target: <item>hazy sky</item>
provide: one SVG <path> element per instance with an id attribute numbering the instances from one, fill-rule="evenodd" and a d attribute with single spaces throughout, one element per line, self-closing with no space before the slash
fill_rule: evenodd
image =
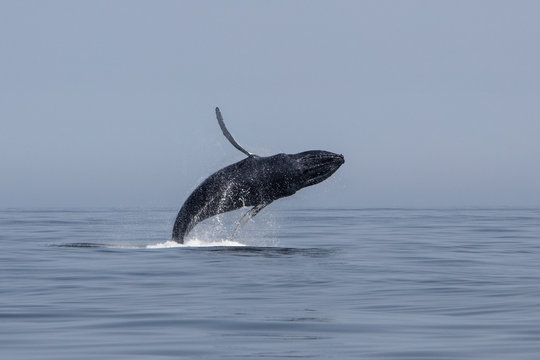
<path id="1" fill-rule="evenodd" d="M 250 151 L 262 155 L 320 149 L 344 154 L 347 162 L 331 179 L 297 194 L 285 202 L 295 206 L 391 207 L 398 206 L 540 206 L 540 1 L 56 1 L 1 1 L 0 11 L 0 208 L 44 206 L 180 206 L 197 184 L 214 171 L 245 157 L 222 136 L 214 115 L 214 106 L 220 106 L 231 133 Z"/>

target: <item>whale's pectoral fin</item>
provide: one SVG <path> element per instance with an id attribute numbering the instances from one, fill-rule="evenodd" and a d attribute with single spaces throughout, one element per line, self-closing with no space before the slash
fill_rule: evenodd
<path id="1" fill-rule="evenodd" d="M 254 154 L 252 154 L 246 150 L 240 145 L 238 144 L 227 129 L 220 111 L 218 107 L 217 106 L 215 110 L 216 112 L 216 116 L 221 129 L 224 135 L 230 142 L 233 146 L 248 156 L 252 156 Z"/>
<path id="2" fill-rule="evenodd" d="M 267 203 L 262 203 L 257 205 L 248 211 L 240 220 L 231 238 L 235 238 L 242 227 L 252 218 L 256 215 L 265 207 L 271 203 L 269 202 Z"/>

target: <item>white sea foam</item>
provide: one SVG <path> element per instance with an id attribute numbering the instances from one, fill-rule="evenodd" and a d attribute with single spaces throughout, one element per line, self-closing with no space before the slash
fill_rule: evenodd
<path id="1" fill-rule="evenodd" d="M 180 244 L 174 241 L 170 240 L 162 243 L 152 244 L 147 245 L 146 248 L 149 249 L 173 248 L 176 247 L 210 247 L 241 246 L 246 246 L 246 245 L 235 241 L 229 240 L 209 241 L 205 241 L 194 238 L 196 239 L 191 239 L 185 242 L 184 244 Z"/>

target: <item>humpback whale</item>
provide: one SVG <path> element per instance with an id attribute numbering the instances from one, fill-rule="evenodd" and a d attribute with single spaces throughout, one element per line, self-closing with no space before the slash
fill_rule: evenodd
<path id="1" fill-rule="evenodd" d="M 275 200 L 292 195 L 302 188 L 318 184 L 331 176 L 344 162 L 343 155 L 320 150 L 314 150 L 293 154 L 286 154 L 282 153 L 267 157 L 263 157 L 250 153 L 237 143 L 226 127 L 219 108 L 215 108 L 216 116 L 220 127 L 224 135 L 232 145 L 248 157 L 224 168 L 211 175 L 196 188 L 183 204 L 176 218 L 172 233 L 172 239 L 179 243 L 183 243 L 184 239 L 197 223 L 216 215 L 244 207 L 252 207 L 240 220 L 234 232 L 233 237 L 247 221 Z"/>

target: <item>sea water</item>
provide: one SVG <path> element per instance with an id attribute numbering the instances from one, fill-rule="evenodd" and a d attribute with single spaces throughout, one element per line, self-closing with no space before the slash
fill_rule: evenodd
<path id="1" fill-rule="evenodd" d="M 198 225 L 184 246 L 168 241 L 177 209 L 7 209 L 0 211 L 0 359 L 280 359 L 287 358 L 334 359 L 540 359 L 540 209 L 283 209 L 269 207 L 247 224 L 236 239 L 230 238 L 240 211 Z"/>

